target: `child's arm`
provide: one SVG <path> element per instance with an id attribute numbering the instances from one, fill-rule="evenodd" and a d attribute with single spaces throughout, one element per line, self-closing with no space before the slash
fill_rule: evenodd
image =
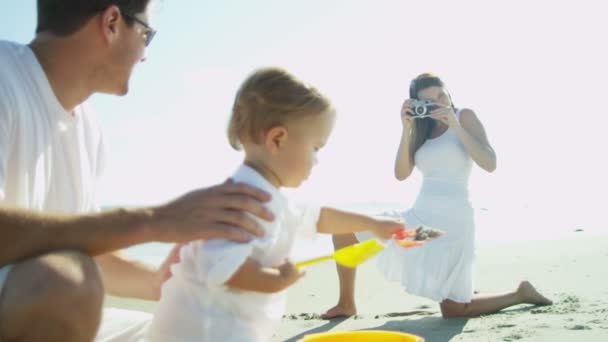
<path id="1" fill-rule="evenodd" d="M 379 220 L 372 217 L 360 214 L 338 210 L 338 209 L 323 207 L 317 225 L 317 230 L 319 233 L 336 234 L 343 234 L 364 231 L 370 231 L 379 237 L 385 239 L 389 239 L 395 232 L 404 228 L 404 224 L 399 222 L 388 220 Z"/>
<path id="2" fill-rule="evenodd" d="M 225 284 L 230 287 L 248 291 L 252 291 L 266 293 L 270 293 L 282 291 L 294 283 L 304 275 L 303 271 L 295 267 L 293 263 L 287 262 L 275 268 L 262 267 L 258 262 L 251 258 L 248 258 L 235 274 Z"/>

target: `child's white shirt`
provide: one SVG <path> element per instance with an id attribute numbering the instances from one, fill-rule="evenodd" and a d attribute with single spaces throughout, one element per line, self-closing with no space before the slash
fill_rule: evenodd
<path id="1" fill-rule="evenodd" d="M 320 214 L 320 208 L 293 204 L 276 188 L 250 167 L 242 164 L 232 178 L 235 182 L 248 184 L 270 193 L 273 199 L 266 205 L 276 218 L 271 223 L 252 216 L 263 228 L 266 234 L 261 238 L 257 238 L 248 243 L 239 243 L 222 240 L 194 241 L 190 243 L 182 249 L 180 263 L 172 267 L 173 277 L 163 286 L 161 300 L 157 308 L 150 330 L 149 341 L 269 341 L 276 330 L 285 311 L 286 291 L 271 294 L 240 290 L 224 286 L 250 256 L 266 267 L 279 266 L 289 256 L 296 238 L 315 238 L 317 231 L 317 225 Z"/>

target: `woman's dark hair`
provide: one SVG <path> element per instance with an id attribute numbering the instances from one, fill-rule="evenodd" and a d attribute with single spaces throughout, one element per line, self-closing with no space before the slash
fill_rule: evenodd
<path id="1" fill-rule="evenodd" d="M 411 161 L 413 162 L 416 151 L 430 138 L 432 132 L 436 125 L 436 121 L 430 118 L 414 119 L 413 122 L 411 134 L 409 156 Z M 409 95 L 411 99 L 418 99 L 418 94 L 420 91 L 433 86 L 444 88 L 444 84 L 442 80 L 434 74 L 428 73 L 421 74 L 411 81 L 409 91 Z"/>
<path id="2" fill-rule="evenodd" d="M 124 14 L 132 15 L 144 12 L 151 0 L 37 0 L 37 11 L 38 19 L 36 33 L 47 31 L 59 36 L 67 36 L 77 31 L 91 18 L 98 13 L 113 5 L 117 6 Z M 133 20 L 126 16 L 124 18 L 127 24 L 131 25 Z"/>

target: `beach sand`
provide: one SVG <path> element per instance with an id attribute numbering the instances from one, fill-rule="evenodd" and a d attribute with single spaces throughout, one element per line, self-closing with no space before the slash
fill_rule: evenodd
<path id="1" fill-rule="evenodd" d="M 334 305 L 337 299 L 337 278 L 333 261 L 309 267 L 306 277 L 289 290 L 288 310 L 282 325 L 272 341 L 297 341 L 307 334 L 329 331 L 356 330 L 366 329 L 404 331 L 424 337 L 428 341 L 608 341 L 608 248 L 608 236 L 577 232 L 559 240 L 495 242 L 485 243 L 477 249 L 475 288 L 480 294 L 504 292 L 515 289 L 520 280 L 530 280 L 542 293 L 554 300 L 554 305 L 542 307 L 522 305 L 507 309 L 500 313 L 469 319 L 444 319 L 440 316 L 438 305 L 428 300 L 406 294 L 398 284 L 387 282 L 377 270 L 373 259 L 358 269 L 357 296 L 359 315 L 346 319 L 327 321 L 318 319 L 318 314 Z M 125 308 L 151 310 L 154 304 L 109 298 L 106 304 Z"/>
<path id="2" fill-rule="evenodd" d="M 308 268 L 307 277 L 290 289 L 288 312 L 283 324 L 274 341 L 296 341 L 306 334 L 328 331 L 369 329 L 403 331 L 421 336 L 430 341 L 608 341 L 608 250 L 608 236 L 590 237 L 581 232 L 573 235 L 565 240 L 541 241 L 515 241 L 507 243 L 488 243 L 477 249 L 475 289 L 481 293 L 497 293 L 515 289 L 519 280 L 527 279 L 554 301 L 554 305 L 543 307 L 522 305 L 505 310 L 498 314 L 469 319 L 442 319 L 437 304 L 425 299 L 405 294 L 399 284 L 387 282 L 377 270 L 373 261 L 360 267 L 357 276 L 357 295 L 359 315 L 345 320 L 326 321 L 312 318 L 334 305 L 337 299 L 337 277 L 334 270 L 336 264 L 328 263 Z"/>

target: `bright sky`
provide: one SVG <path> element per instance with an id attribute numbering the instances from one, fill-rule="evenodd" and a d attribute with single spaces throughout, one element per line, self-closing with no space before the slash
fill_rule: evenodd
<path id="1" fill-rule="evenodd" d="M 242 155 L 230 149 L 224 131 L 235 91 L 250 71 L 259 66 L 281 65 L 329 94 L 338 109 L 337 126 L 309 182 L 296 192 L 301 196 L 319 202 L 412 202 L 422 178 L 419 174 L 402 184 L 393 179 L 393 164 L 401 129 L 399 111 L 412 77 L 429 70 L 443 77 L 457 106 L 472 108 L 482 121 L 498 156 L 498 170 L 489 175 L 476 168 L 471 183 L 475 204 L 490 207 L 527 203 L 553 206 L 557 213 L 568 208 L 584 215 L 587 210 L 600 210 L 606 200 L 608 167 L 606 160 L 606 103 L 608 9 L 602 1 L 400 1 L 306 0 L 235 1 L 165 0 L 155 9 L 151 23 L 159 32 L 147 52 L 148 61 L 138 66 L 131 81 L 131 90 L 126 98 L 96 95 L 90 100 L 101 119 L 109 152 L 109 162 L 100 192 L 103 205 L 160 203 L 193 187 L 210 185 L 227 177 L 237 167 Z M 35 0 L 4 0 L 0 2 L 0 39 L 29 43 L 35 27 Z"/>

